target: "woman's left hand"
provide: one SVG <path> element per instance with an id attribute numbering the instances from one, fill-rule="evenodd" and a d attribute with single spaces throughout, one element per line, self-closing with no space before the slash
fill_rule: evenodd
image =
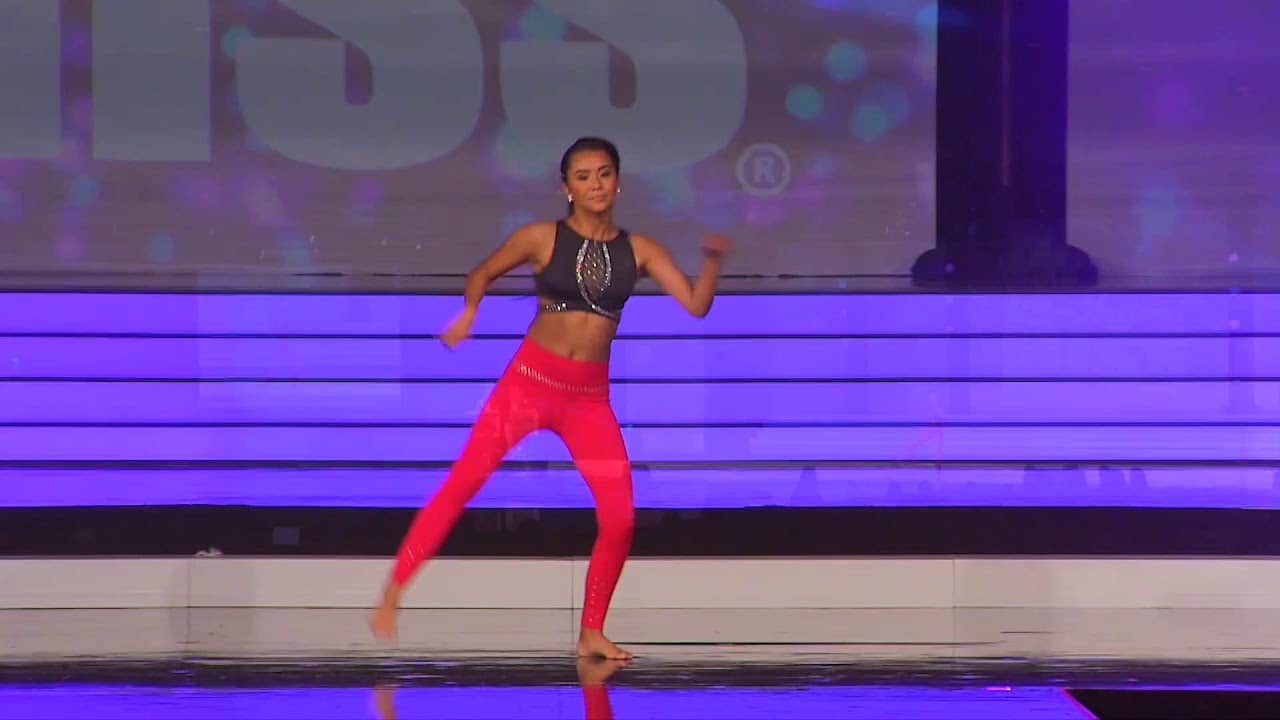
<path id="1" fill-rule="evenodd" d="M 704 255 L 710 258 L 721 259 L 730 253 L 732 249 L 732 243 L 726 236 L 714 233 L 709 233 L 704 236 L 702 246 Z"/>

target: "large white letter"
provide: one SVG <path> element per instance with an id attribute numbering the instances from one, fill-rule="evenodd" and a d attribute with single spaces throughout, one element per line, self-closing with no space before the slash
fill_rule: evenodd
<path id="1" fill-rule="evenodd" d="M 557 163 L 562 150 L 578 135 L 603 135 L 617 141 L 624 153 L 623 169 L 640 172 L 653 172 L 688 166 L 724 148 L 737 133 L 746 107 L 747 63 L 743 37 L 734 17 L 718 0 L 539 0 L 546 9 L 604 39 L 603 43 L 530 41 L 503 43 L 501 62 L 502 99 L 515 136 L 549 161 Z M 610 104 L 608 44 L 629 55 L 636 68 L 636 100 L 631 108 L 617 108 Z"/>
<path id="2" fill-rule="evenodd" d="M 248 128 L 267 145 L 294 160 L 327 167 L 357 170 L 397 169 L 433 160 L 464 142 L 477 122 L 483 97 L 483 55 L 479 34 L 468 12 L 457 2 L 409 0 L 284 0 L 285 5 L 343 39 L 249 39 L 237 49 L 237 85 L 241 109 Z M 373 69 L 372 99 L 362 107 L 348 103 L 345 91 L 344 41 L 354 44 L 368 55 Z"/>
<path id="3" fill-rule="evenodd" d="M 93 6 L 93 71 L 94 157 L 100 159 L 138 161 L 208 161 L 210 157 L 210 13 L 208 0 L 96 0 Z"/>
<path id="4" fill-rule="evenodd" d="M 0 158 L 57 158 L 61 147 L 61 81 L 60 2 L 49 0 L 7 0 L 0 4 L 0 100 L 5 108 L 0 113 Z"/>

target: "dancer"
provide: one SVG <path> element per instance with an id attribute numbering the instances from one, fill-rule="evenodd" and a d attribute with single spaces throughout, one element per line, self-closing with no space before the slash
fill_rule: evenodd
<path id="1" fill-rule="evenodd" d="M 518 266 L 531 265 L 540 306 L 517 351 L 484 404 L 462 451 L 440 489 L 416 517 L 403 540 L 379 605 L 369 623 L 378 638 L 395 637 L 397 613 L 404 588 L 421 564 L 434 556 L 466 505 L 514 445 L 534 430 L 549 429 L 561 437 L 594 497 L 598 530 L 588 569 L 577 654 L 627 660 L 632 656 L 603 635 L 605 616 L 632 541 L 634 521 L 630 464 L 619 427 L 609 401 L 608 360 L 623 308 L 640 276 L 648 276 L 694 317 L 705 317 L 712 304 L 722 260 L 731 247 L 728 239 L 711 233 L 704 238 L 701 274 L 691 283 L 662 245 L 649 237 L 633 234 L 614 225 L 613 210 L 619 188 L 620 158 L 616 147 L 606 139 L 578 138 L 563 155 L 560 166 L 562 188 L 570 202 L 568 216 L 561 221 L 532 223 L 517 230 L 465 278 L 464 307 L 441 336 L 450 348 L 469 336 L 481 299 L 492 282 Z"/>

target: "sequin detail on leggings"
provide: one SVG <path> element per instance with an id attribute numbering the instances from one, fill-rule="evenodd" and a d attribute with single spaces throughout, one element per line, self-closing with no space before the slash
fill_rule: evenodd
<path id="1" fill-rule="evenodd" d="M 588 394 L 606 394 L 608 390 L 608 385 L 583 385 L 571 384 L 558 381 L 539 371 L 523 363 L 517 363 L 517 369 L 521 374 L 554 389 L 569 393 Z"/>

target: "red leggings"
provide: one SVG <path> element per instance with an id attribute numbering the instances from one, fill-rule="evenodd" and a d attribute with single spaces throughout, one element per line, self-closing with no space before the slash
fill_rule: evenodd
<path id="1" fill-rule="evenodd" d="M 608 363 L 579 361 L 556 355 L 526 338 L 488 398 L 461 453 L 439 491 L 417 515 L 401 545 L 393 572 L 393 580 L 403 587 L 425 560 L 434 556 L 469 501 L 501 463 L 508 451 L 532 431 L 549 429 L 562 438 L 595 499 L 598 532 L 588 568 L 581 626 L 601 630 L 614 589 L 631 546 L 634 522 L 630 465 L 620 429 L 609 401 Z"/>

